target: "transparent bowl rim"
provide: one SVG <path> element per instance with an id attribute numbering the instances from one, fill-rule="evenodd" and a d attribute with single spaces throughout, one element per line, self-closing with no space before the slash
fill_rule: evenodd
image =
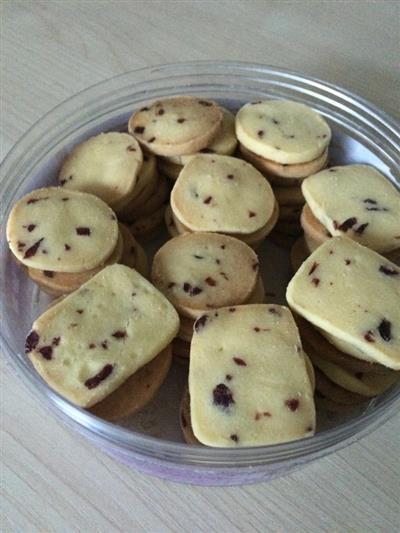
<path id="1" fill-rule="evenodd" d="M 18 373 L 22 373 L 33 390 L 50 400 L 50 407 L 56 410 L 57 414 L 76 429 L 81 429 L 90 436 L 100 438 L 103 442 L 137 456 L 201 467 L 223 468 L 278 464 L 291 460 L 308 461 L 343 447 L 373 431 L 398 412 L 400 405 L 400 391 L 396 389 L 388 392 L 380 405 L 358 417 L 308 438 L 281 444 L 244 448 L 209 448 L 162 440 L 127 429 L 102 420 L 74 405 L 56 393 L 15 353 L 1 328 L 0 335 L 0 344 L 9 361 Z M 155 81 L 170 80 L 173 72 L 174 77 L 195 76 L 201 72 L 205 75 L 220 73 L 233 78 L 240 78 L 246 75 L 267 76 L 279 76 L 291 82 L 297 82 L 328 93 L 333 98 L 340 98 L 369 118 L 379 134 L 396 149 L 400 151 L 399 123 L 373 104 L 345 89 L 313 77 L 305 76 L 297 72 L 263 64 L 233 61 L 212 61 L 208 60 L 166 64 L 133 70 L 99 82 L 79 92 L 56 106 L 43 116 L 23 135 L 6 156 L 0 166 L 0 194 L 8 198 L 8 202 L 2 203 L 0 221 L 2 228 L 11 202 L 15 200 L 15 193 L 20 183 L 11 183 L 18 162 L 16 158 L 19 152 L 32 149 L 38 139 L 37 135 L 41 128 L 48 126 L 55 117 L 65 114 L 83 99 L 89 98 L 92 93 L 102 88 L 103 95 L 107 95 L 111 89 L 118 91 L 127 86 L 123 82 L 137 78 L 142 84 L 156 75 L 162 75 Z M 2 306 L 4 295 L 0 295 Z"/>

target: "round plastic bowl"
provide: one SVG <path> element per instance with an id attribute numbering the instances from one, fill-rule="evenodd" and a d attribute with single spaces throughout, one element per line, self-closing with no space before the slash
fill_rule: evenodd
<path id="1" fill-rule="evenodd" d="M 182 482 L 209 485 L 222 485 L 250 483 L 266 480 L 285 474 L 307 463 L 346 446 L 374 430 L 400 410 L 400 388 L 393 388 L 370 402 L 360 411 L 309 438 L 285 444 L 254 448 L 218 449 L 187 445 L 170 439 L 168 432 L 157 438 L 147 432 L 104 422 L 70 403 L 51 390 L 36 373 L 23 353 L 24 338 L 33 320 L 41 311 L 45 303 L 42 296 L 10 257 L 4 231 L 9 210 L 18 198 L 32 189 L 55 182 L 60 162 L 75 144 L 96 133 L 113 129 L 124 129 L 131 111 L 158 97 L 181 94 L 193 94 L 215 99 L 231 109 L 236 109 L 246 102 L 266 98 L 287 98 L 308 104 L 325 116 L 333 129 L 332 158 L 334 163 L 364 162 L 377 166 L 393 183 L 400 184 L 398 170 L 400 166 L 399 128 L 395 121 L 369 103 L 338 87 L 291 72 L 261 65 L 229 62 L 198 62 L 162 66 L 134 71 L 100 83 L 82 92 L 55 108 L 30 129 L 9 153 L 1 167 L 1 288 L 1 337 L 2 349 L 14 371 L 36 392 L 42 403 L 53 410 L 66 424 L 92 440 L 94 444 L 129 466 L 150 474 Z"/>

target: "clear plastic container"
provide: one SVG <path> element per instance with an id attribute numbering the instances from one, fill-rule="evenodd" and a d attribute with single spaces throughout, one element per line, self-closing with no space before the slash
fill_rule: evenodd
<path id="1" fill-rule="evenodd" d="M 100 83 L 82 92 L 55 108 L 32 127 L 8 154 L 1 167 L 1 289 L 1 345 L 8 362 L 24 383 L 36 392 L 38 399 L 67 425 L 88 438 L 97 446 L 127 465 L 152 475 L 187 483 L 209 485 L 230 485 L 265 481 L 289 472 L 348 445 L 379 427 L 400 409 L 400 387 L 394 387 L 347 417 L 333 417 L 322 420 L 319 432 L 313 437 L 285 444 L 254 448 L 220 449 L 185 445 L 179 437 L 177 416 L 180 391 L 186 376 L 181 367 L 174 366 L 156 401 L 141 413 L 119 425 L 108 423 L 73 405 L 51 390 L 33 369 L 23 352 L 24 339 L 33 321 L 44 308 L 48 301 L 9 256 L 4 230 L 9 210 L 18 198 L 34 188 L 54 183 L 60 163 L 73 146 L 93 134 L 113 129 L 124 130 L 129 116 L 133 109 L 161 96 L 192 94 L 211 98 L 234 110 L 246 102 L 266 98 L 287 98 L 310 105 L 325 116 L 333 130 L 331 161 L 336 164 L 361 162 L 376 165 L 396 186 L 400 185 L 400 141 L 398 124 L 379 109 L 349 92 L 332 85 L 291 72 L 255 64 L 228 62 L 197 62 L 168 65 L 134 71 Z M 273 267 L 284 261 L 285 254 L 273 245 L 268 254 Z M 286 282 L 290 271 L 287 267 L 281 276 Z"/>

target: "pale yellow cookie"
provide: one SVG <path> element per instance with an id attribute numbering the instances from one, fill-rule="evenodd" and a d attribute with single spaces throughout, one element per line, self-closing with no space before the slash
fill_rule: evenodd
<path id="1" fill-rule="evenodd" d="M 289 164 L 307 163 L 319 157 L 328 147 L 331 136 L 331 130 L 323 117 L 312 109 L 302 104 L 286 100 L 270 100 L 266 101 L 246 104 L 236 114 L 236 135 L 241 144 L 249 150 L 262 157 L 278 163 Z"/>
<path id="2" fill-rule="evenodd" d="M 114 265 L 105 268 L 85 284 L 41 315 L 34 323 L 26 341 L 26 352 L 36 370 L 51 388 L 77 405 L 84 407 L 90 407 L 99 402 L 115 390 L 134 373 L 148 363 L 170 343 L 179 329 L 179 318 L 173 307 L 163 295 L 134 270 L 122 265 Z"/>
<path id="3" fill-rule="evenodd" d="M 68 155 L 61 168 L 58 179 L 61 186 L 67 189 L 71 189 L 93 194 L 99 197 L 112 207 L 116 204 L 130 195 L 134 189 L 143 161 L 142 151 L 136 139 L 125 133 L 111 132 L 101 134 L 91 138 L 80 144 Z"/>
<path id="4" fill-rule="evenodd" d="M 12 209 L 7 222 L 7 240 L 12 252 L 23 265 L 36 269 L 60 272 L 79 272 L 92 269 L 105 262 L 116 247 L 119 231 L 115 215 L 108 205 L 94 195 L 65 189 L 58 187 L 51 187 L 34 190 L 19 200 Z"/>
<path id="5" fill-rule="evenodd" d="M 186 226 L 193 231 L 210 231 L 226 233 L 251 234 L 263 227 L 271 218 L 276 201 L 270 186 L 263 176 L 253 167 L 240 159 L 226 156 L 210 155 L 196 155 L 183 169 L 174 185 L 171 195 L 171 207 L 175 216 Z"/>
<path id="6" fill-rule="evenodd" d="M 179 96 L 159 100 L 133 113 L 128 123 L 128 130 L 143 145 L 151 152 L 157 155 L 166 156 L 190 154 L 195 153 L 206 147 L 217 134 L 222 123 L 222 112 L 215 102 L 190 96 Z"/>
<path id="7" fill-rule="evenodd" d="M 295 311 L 320 329 L 340 349 L 358 358 L 381 364 L 395 370 L 400 370 L 400 269 L 386 259 L 369 249 L 345 237 L 334 237 L 314 251 L 302 265 L 290 282 L 287 288 L 286 297 L 289 304 Z M 338 339 L 339 344 L 333 340 Z"/>
<path id="8" fill-rule="evenodd" d="M 302 183 L 302 192 L 313 214 L 331 235 L 339 236 L 344 234 L 348 237 L 380 253 L 389 252 L 400 247 L 400 192 L 379 172 L 371 166 L 355 164 L 351 165 L 333 167 L 309 177 Z"/>
<path id="9" fill-rule="evenodd" d="M 189 380 L 191 421 L 195 437 L 205 445 L 220 447 L 254 446 L 289 441 L 312 435 L 315 430 L 315 412 L 312 387 L 295 322 L 289 310 L 283 306 L 259 304 L 255 305 L 236 306 L 234 313 L 227 307 L 202 316 L 195 323 L 190 355 Z"/>

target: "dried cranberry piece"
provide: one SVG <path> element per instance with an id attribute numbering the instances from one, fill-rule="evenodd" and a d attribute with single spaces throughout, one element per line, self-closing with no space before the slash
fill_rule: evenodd
<path id="1" fill-rule="evenodd" d="M 217 285 L 217 282 L 211 277 L 207 277 L 205 280 L 205 281 L 208 285 L 213 287 Z"/>
<path id="2" fill-rule="evenodd" d="M 95 348 L 95 344 L 94 343 L 90 343 L 89 345 L 89 349 L 94 349 Z"/>
<path id="3" fill-rule="evenodd" d="M 32 330 L 27 337 L 25 343 L 25 353 L 29 353 L 35 349 L 38 343 L 40 338 L 37 332 L 33 330 Z"/>
<path id="4" fill-rule="evenodd" d="M 86 227 L 77 227 L 76 229 L 76 233 L 81 236 L 88 236 L 92 233 L 91 232 L 90 228 Z"/>
<path id="5" fill-rule="evenodd" d="M 209 204 L 211 202 L 212 198 L 212 196 L 209 196 L 207 197 L 203 200 L 204 205 L 205 204 Z"/>
<path id="6" fill-rule="evenodd" d="M 231 312 L 231 313 L 236 311 L 236 308 L 235 307 L 231 307 L 230 309 L 229 307 L 229 312 Z"/>
<path id="7" fill-rule="evenodd" d="M 149 138 L 147 142 L 149 143 L 153 143 L 156 139 L 157 138 L 153 136 L 152 138 L 151 136 L 150 140 Z"/>
<path id="8" fill-rule="evenodd" d="M 190 283 L 186 282 L 183 285 L 183 290 L 191 296 L 195 296 L 201 293 L 202 291 L 202 289 L 198 287 L 194 286 L 194 288 Z"/>
<path id="9" fill-rule="evenodd" d="M 69 251 L 71 248 L 72 247 L 68 244 L 64 244 L 64 247 L 66 251 Z"/>
<path id="10" fill-rule="evenodd" d="M 373 331 L 369 330 L 364 335 L 364 339 L 368 342 L 373 343 L 375 342 L 374 335 Z"/>
<path id="11" fill-rule="evenodd" d="M 46 277 L 53 278 L 55 274 L 54 273 L 53 271 L 45 270 L 44 269 L 43 273 Z"/>
<path id="12" fill-rule="evenodd" d="M 125 338 L 127 335 L 126 331 L 118 330 L 113 333 L 112 336 L 117 339 Z"/>
<path id="13" fill-rule="evenodd" d="M 248 214 L 249 218 L 252 218 L 256 216 L 256 213 L 252 211 L 248 211 Z"/>
<path id="14" fill-rule="evenodd" d="M 30 224 L 27 226 L 22 226 L 27 229 L 28 232 L 32 232 L 36 227 L 36 224 Z"/>
<path id="15" fill-rule="evenodd" d="M 230 405 L 235 403 L 234 401 L 232 392 L 229 387 L 222 383 L 220 383 L 214 388 L 213 393 L 213 403 L 218 406 L 222 407 L 223 409 L 227 409 Z"/>
<path id="16" fill-rule="evenodd" d="M 198 103 L 203 106 L 209 107 L 213 105 L 212 103 L 204 100 L 199 100 Z"/>
<path id="17" fill-rule="evenodd" d="M 269 313 L 279 315 L 277 316 L 281 316 L 280 312 L 276 309 L 276 308 L 272 307 L 268 309 Z"/>
<path id="18" fill-rule="evenodd" d="M 199 260 L 205 259 L 204 258 L 204 256 L 199 256 L 201 255 L 194 254 L 194 255 L 193 257 Z"/>
<path id="19" fill-rule="evenodd" d="M 180 123 L 180 124 L 185 122 L 187 120 L 184 118 L 180 118 L 176 121 L 179 123 Z"/>
<path id="20" fill-rule="evenodd" d="M 391 322 L 385 319 L 383 319 L 380 324 L 378 328 L 381 337 L 385 342 L 389 342 L 391 339 Z"/>
<path id="21" fill-rule="evenodd" d="M 351 264 L 351 260 L 347 259 L 345 261 L 346 266 L 347 265 Z"/>
<path id="22" fill-rule="evenodd" d="M 174 287 L 176 284 L 174 282 L 170 282 L 168 285 L 168 287 L 169 289 Z"/>
<path id="23" fill-rule="evenodd" d="M 373 200 L 374 199 L 366 198 L 368 199 L 364 199 L 364 203 L 367 203 L 375 205 L 377 204 L 377 201 Z"/>
<path id="24" fill-rule="evenodd" d="M 90 378 L 85 381 L 85 385 L 88 389 L 92 389 L 95 388 L 111 374 L 113 370 L 113 365 L 109 364 L 106 364 L 96 375 Z"/>
<path id="25" fill-rule="evenodd" d="M 264 136 L 265 131 L 263 130 L 258 130 L 257 133 L 258 137 L 261 138 Z"/>
<path id="26" fill-rule="evenodd" d="M 320 282 L 320 279 L 318 278 L 312 278 L 312 280 L 311 280 L 313 284 L 314 284 L 317 288 Z"/>
<path id="27" fill-rule="evenodd" d="M 142 126 L 138 126 L 134 128 L 134 133 L 141 134 L 143 134 L 145 130 L 145 127 Z"/>
<path id="28" fill-rule="evenodd" d="M 220 272 L 219 274 L 226 280 L 227 280 L 228 282 L 229 278 L 225 272 Z"/>
<path id="29" fill-rule="evenodd" d="M 58 346 L 60 342 L 60 336 L 56 336 L 58 337 L 54 337 L 52 341 L 52 346 Z"/>
<path id="30" fill-rule="evenodd" d="M 299 405 L 300 403 L 298 399 L 290 399 L 285 402 L 285 403 L 290 410 L 294 412 L 295 411 L 299 408 Z"/>
<path id="31" fill-rule="evenodd" d="M 319 264 L 318 262 L 314 262 L 311 268 L 308 273 L 308 275 L 310 275 L 318 268 Z"/>
<path id="32" fill-rule="evenodd" d="M 232 379 L 232 375 L 228 374 L 225 376 L 225 378 L 227 381 L 231 381 Z"/>
<path id="33" fill-rule="evenodd" d="M 78 309 L 75 311 L 79 314 L 83 314 L 84 310 L 82 309 Z"/>
<path id="34" fill-rule="evenodd" d="M 347 219 L 343 222 L 343 223 L 339 225 L 337 229 L 338 229 L 341 231 L 346 232 L 354 226 L 357 222 L 357 218 L 355 217 L 351 217 Z"/>
<path id="35" fill-rule="evenodd" d="M 399 275 L 399 271 L 396 270 L 390 267 L 389 267 L 382 265 L 379 267 L 379 271 L 383 273 L 388 276 L 395 276 Z"/>
<path id="36" fill-rule="evenodd" d="M 363 223 L 365 224 L 361 224 L 358 228 L 354 230 L 355 232 L 356 233 L 360 235 L 364 233 L 365 230 L 369 224 L 370 223 Z"/>
<path id="37" fill-rule="evenodd" d="M 237 434 L 231 434 L 230 437 L 231 440 L 237 443 L 239 440 L 239 438 Z"/>
<path id="38" fill-rule="evenodd" d="M 22 251 L 23 249 L 24 247 L 25 249 L 26 243 L 19 241 L 17 243 L 18 251 Z"/>
<path id="39" fill-rule="evenodd" d="M 108 350 L 108 341 L 106 340 L 102 341 L 101 344 L 102 348 L 106 350 L 107 348 Z"/>
<path id="40" fill-rule="evenodd" d="M 204 328 L 209 317 L 206 314 L 201 316 L 195 321 L 194 325 L 194 329 L 196 333 L 197 333 Z"/>
<path id="41" fill-rule="evenodd" d="M 24 255 L 25 260 L 26 259 L 32 257 L 36 254 L 39 247 L 44 238 L 41 238 L 29 248 L 26 251 Z"/>
<path id="42" fill-rule="evenodd" d="M 229 180 L 233 180 L 234 179 L 234 175 L 232 174 L 228 174 L 227 177 Z"/>
<path id="43" fill-rule="evenodd" d="M 52 354 L 53 350 L 51 346 L 44 346 L 38 350 L 41 355 L 42 355 L 44 359 L 49 360 L 53 359 L 52 358 Z"/>
<path id="44" fill-rule="evenodd" d="M 239 366 L 247 366 L 247 364 L 244 359 L 243 359 L 239 357 L 233 357 L 234 362 Z"/>

